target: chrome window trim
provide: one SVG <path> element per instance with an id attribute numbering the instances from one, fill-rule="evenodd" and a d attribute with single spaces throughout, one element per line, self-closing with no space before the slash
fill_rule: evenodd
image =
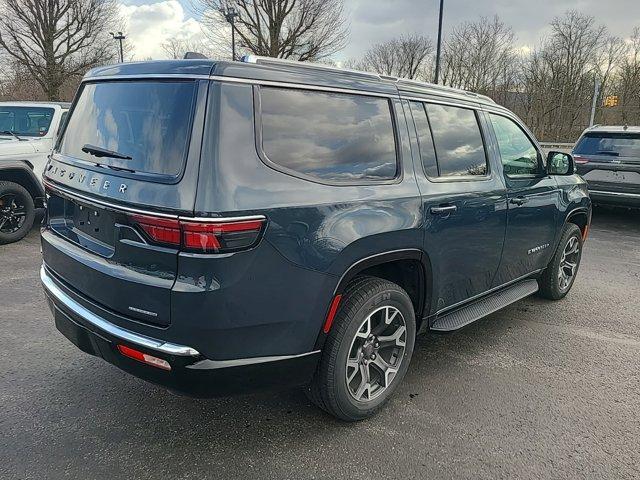
<path id="1" fill-rule="evenodd" d="M 153 79 L 191 79 L 208 80 L 210 75 L 182 74 L 139 74 L 137 75 L 111 75 L 87 77 L 83 78 L 82 82 L 106 81 L 119 80 L 130 80 Z"/>
<path id="2" fill-rule="evenodd" d="M 286 88 L 317 91 L 350 94 L 379 97 L 393 99 L 398 99 L 397 91 L 393 93 L 385 93 L 375 92 L 368 90 L 352 89 L 309 84 L 286 82 L 267 80 L 220 76 L 213 75 L 208 78 L 216 81 L 245 84 L 268 86 Z"/>
<path id="3" fill-rule="evenodd" d="M 212 75 L 165 74 L 143 74 L 139 75 L 115 75 L 105 76 L 85 77 L 82 82 L 110 81 L 117 80 L 170 79 L 212 80 L 217 81 L 242 84 L 270 86 L 297 89 L 361 95 L 397 99 L 398 97 L 397 91 L 392 93 L 387 93 L 375 92 L 368 90 L 353 89 L 297 83 L 268 80 L 244 78 L 228 76 Z"/>

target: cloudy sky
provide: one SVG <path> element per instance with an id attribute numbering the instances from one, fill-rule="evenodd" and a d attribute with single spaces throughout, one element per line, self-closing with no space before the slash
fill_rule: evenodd
<path id="1" fill-rule="evenodd" d="M 517 47 L 533 46 L 545 34 L 549 21 L 569 9 L 574 9 L 594 16 L 614 34 L 624 37 L 629 35 L 634 26 L 640 26 L 640 0 L 445 0 L 444 30 L 466 20 L 474 20 L 481 16 L 499 15 L 503 21 L 512 27 L 517 36 Z M 437 17 L 439 0 L 345 0 L 346 11 L 351 27 L 350 43 L 346 49 L 336 56 L 336 61 L 359 56 L 373 43 L 386 40 L 401 33 L 423 33 L 435 39 L 437 32 Z M 189 0 L 120 0 L 122 4 L 122 13 L 128 24 L 127 34 L 135 49 L 135 58 L 165 58 L 161 45 L 169 37 L 196 39 L 202 38 L 201 26 L 189 11 Z"/>

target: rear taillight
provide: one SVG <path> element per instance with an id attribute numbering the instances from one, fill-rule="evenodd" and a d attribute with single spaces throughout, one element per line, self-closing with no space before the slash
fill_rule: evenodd
<path id="1" fill-rule="evenodd" d="M 141 215 L 131 215 L 131 219 L 146 235 L 153 242 L 165 245 L 179 247 L 185 250 L 202 253 L 224 253 L 247 249 L 255 246 L 258 242 L 266 222 L 265 218 L 257 218 L 234 220 L 215 219 L 209 220 L 171 219 Z"/>
<path id="2" fill-rule="evenodd" d="M 180 225 L 178 219 L 171 219 L 156 217 L 141 215 L 132 215 L 130 218 L 147 234 L 149 238 L 155 242 L 169 245 L 180 246 L 181 238 Z"/>
<path id="3" fill-rule="evenodd" d="M 585 157 L 577 155 L 575 155 L 573 156 L 575 164 L 585 164 L 589 162 L 589 159 Z"/>

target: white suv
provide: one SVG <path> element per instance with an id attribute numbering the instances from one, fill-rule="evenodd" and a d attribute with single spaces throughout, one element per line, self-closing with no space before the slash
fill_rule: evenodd
<path id="1" fill-rule="evenodd" d="M 24 237 L 32 227 L 35 216 L 35 209 L 44 205 L 44 193 L 41 181 L 45 165 L 69 110 L 69 104 L 52 102 L 0 102 L 0 244 L 14 242 Z"/>

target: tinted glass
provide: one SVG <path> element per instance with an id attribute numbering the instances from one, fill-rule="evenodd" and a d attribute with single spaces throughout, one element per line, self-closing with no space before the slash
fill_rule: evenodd
<path id="1" fill-rule="evenodd" d="M 488 170 L 485 152 L 478 122 L 474 111 L 469 109 L 433 104 L 426 104 L 433 135 L 438 161 L 440 176 L 453 176 L 486 175 Z"/>
<path id="2" fill-rule="evenodd" d="M 123 82 L 104 82 L 85 85 L 70 117 L 60 148 L 61 153 L 94 163 L 116 167 L 130 171 L 175 176 L 181 172 L 184 164 L 191 126 L 192 113 L 195 96 L 195 82 Z M 107 157 L 97 157 L 81 151 L 85 143 L 132 157 L 130 160 Z"/>
<path id="3" fill-rule="evenodd" d="M 333 181 L 383 180 L 395 178 L 397 169 L 395 141 L 389 101 L 383 98 L 352 95 L 261 87 L 262 133 L 263 150 L 270 161 L 287 169 L 321 179 Z"/>
<path id="4" fill-rule="evenodd" d="M 541 173 L 539 159 L 537 150 L 533 144 L 519 126 L 511 120 L 503 116 L 491 114 L 490 117 L 497 139 L 504 171 L 508 175 L 535 175 Z"/>
<path id="5" fill-rule="evenodd" d="M 54 110 L 50 108 L 34 107 L 26 107 L 0 106 L 0 132 L 12 132 L 19 136 L 26 136 L 37 137 L 46 135 L 49 129 L 54 114 Z"/>
<path id="6" fill-rule="evenodd" d="M 640 134 L 626 133 L 617 134 L 605 133 L 589 133 L 583 137 L 576 147 L 573 153 L 587 155 L 605 155 L 615 157 L 633 157 L 640 158 Z"/>
<path id="7" fill-rule="evenodd" d="M 418 138 L 421 159 L 425 173 L 431 177 L 438 177 L 438 170 L 436 160 L 436 156 L 430 127 L 424 106 L 421 102 L 410 102 L 414 121 Z"/>

